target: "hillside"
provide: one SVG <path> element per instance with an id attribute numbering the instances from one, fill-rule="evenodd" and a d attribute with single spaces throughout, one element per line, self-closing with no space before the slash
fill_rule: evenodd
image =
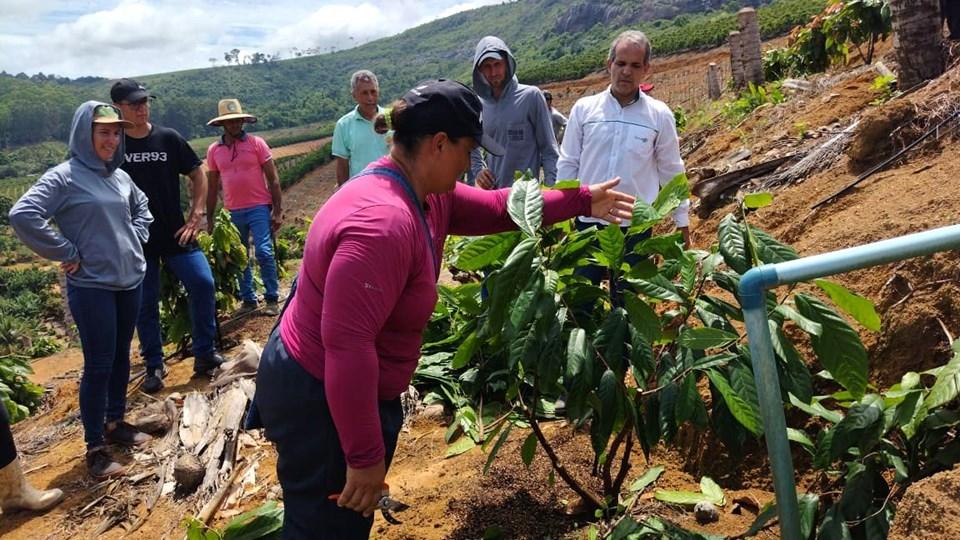
<path id="1" fill-rule="evenodd" d="M 643 29 L 651 35 L 657 54 L 719 45 L 734 26 L 734 12 L 744 5 L 758 6 L 763 36 L 780 35 L 822 8 L 825 0 L 655 0 L 605 2 L 598 0 L 522 0 L 463 12 L 349 50 L 262 64 L 218 67 L 152 75 L 134 74 L 159 96 L 153 114 L 154 121 L 175 128 L 189 138 L 214 134 L 204 123 L 213 115 L 218 98 L 236 96 L 260 118 L 259 130 L 333 120 L 353 105 L 348 90 L 348 74 L 359 68 L 373 69 L 380 78 L 384 99 L 392 99 L 421 79 L 443 77 L 467 80 L 475 43 L 484 35 L 495 34 L 505 39 L 518 57 L 520 80 L 533 84 L 575 78 L 600 69 L 610 38 L 626 27 Z M 83 78 L 71 81 L 35 76 L 33 80 L 23 74 L 0 76 L 0 148 L 65 138 L 72 113 L 80 101 L 107 98 L 110 81 L 97 78 Z"/>

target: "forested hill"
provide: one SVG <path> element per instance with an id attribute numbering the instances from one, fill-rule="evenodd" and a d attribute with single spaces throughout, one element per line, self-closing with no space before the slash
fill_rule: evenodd
<path id="1" fill-rule="evenodd" d="M 579 77 L 600 68 L 611 37 L 627 27 L 645 29 L 653 41 L 655 54 L 720 45 L 735 24 L 735 11 L 744 6 L 759 6 L 761 29 L 766 38 L 786 31 L 822 9 L 824 0 L 523 0 L 459 13 L 346 51 L 250 65 L 226 66 L 152 75 L 132 74 L 158 95 L 152 117 L 158 123 L 173 127 L 189 138 L 215 133 L 204 123 L 215 114 L 217 99 L 235 96 L 260 119 L 259 130 L 333 120 L 353 106 L 348 87 L 349 74 L 360 67 L 373 70 L 380 77 L 383 100 L 393 99 L 420 79 L 442 77 L 468 80 L 475 43 L 485 34 L 499 35 L 510 45 L 518 59 L 520 80 L 531 84 Z M 95 78 L 43 80 L 21 76 L 0 76 L 0 148 L 66 137 L 74 108 L 86 99 L 108 99 L 110 80 Z"/>

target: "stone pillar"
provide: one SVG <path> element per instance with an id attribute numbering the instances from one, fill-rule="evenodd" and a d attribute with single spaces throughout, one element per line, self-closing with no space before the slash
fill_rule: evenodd
<path id="1" fill-rule="evenodd" d="M 898 87 L 904 91 L 924 81 L 937 77 L 944 72 L 945 66 L 942 45 L 942 22 L 940 18 L 939 0 L 894 0 L 890 2 L 894 39 L 894 48 L 898 66 Z"/>
<path id="2" fill-rule="evenodd" d="M 740 33 L 741 56 L 745 80 L 759 86 L 763 82 L 763 76 L 761 43 L 757 13 L 754 8 L 744 8 L 739 11 L 737 16 Z"/>
<path id="3" fill-rule="evenodd" d="M 741 33 L 737 31 L 732 31 L 729 35 L 731 74 L 734 88 L 743 88 L 745 85 L 745 79 L 742 61 Z"/>
<path id="4" fill-rule="evenodd" d="M 708 67 L 707 77 L 708 95 L 711 100 L 718 100 L 721 96 L 721 79 L 719 66 L 715 63 L 711 62 Z"/>

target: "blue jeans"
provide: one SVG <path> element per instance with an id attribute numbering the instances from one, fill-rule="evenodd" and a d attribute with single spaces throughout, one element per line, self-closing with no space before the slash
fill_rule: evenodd
<path id="1" fill-rule="evenodd" d="M 78 328 L 84 359 L 84 366 L 80 384 L 79 397 L 81 420 L 84 427 L 84 436 L 88 449 L 102 445 L 104 441 L 104 423 L 122 420 L 125 412 L 127 387 L 130 369 L 130 346 L 140 306 L 141 286 L 125 291 L 115 291 L 86 287 L 79 287 L 68 284 L 67 293 L 69 308 Z"/>
<path id="2" fill-rule="evenodd" d="M 644 233 L 627 237 L 624 248 L 624 261 L 631 267 L 646 259 L 646 256 L 632 253 L 634 249 L 639 242 L 651 237 L 652 229 Z M 575 269 L 574 274 L 585 277 L 595 285 L 599 285 L 600 281 L 608 276 L 608 268 L 597 265 L 587 265 Z M 624 281 L 622 277 L 615 283 L 610 284 L 611 300 L 613 307 L 623 307 L 623 299 Z M 594 226 L 601 230 L 608 226 L 603 224 L 586 222 L 576 219 L 575 226 L 577 231 L 582 231 Z M 622 228 L 625 236 L 628 228 Z"/>
<path id="3" fill-rule="evenodd" d="M 184 286 L 187 292 L 192 325 L 191 336 L 194 357 L 199 357 L 213 353 L 216 330 L 216 313 L 214 280 L 207 259 L 201 250 L 197 249 L 186 253 L 163 257 L 162 262 Z M 157 256 L 148 256 L 146 273 L 143 283 L 142 302 L 136 327 L 140 342 L 140 351 L 147 368 L 152 369 L 161 368 L 163 361 L 163 357 L 159 307 L 160 271 L 161 258 Z"/>
<path id="4" fill-rule="evenodd" d="M 252 233 L 255 252 L 265 290 L 264 297 L 266 301 L 276 301 L 279 297 L 278 275 L 274 255 L 271 225 L 271 209 L 269 205 L 262 205 L 249 208 L 230 211 L 232 220 L 239 232 L 241 239 L 247 247 L 247 253 L 249 258 L 250 237 Z M 252 261 L 249 261 L 240 283 L 241 299 L 247 303 L 256 303 L 257 298 L 253 283 L 252 270 Z"/>
<path id="5" fill-rule="evenodd" d="M 256 404 L 266 438 L 275 443 L 277 452 L 277 474 L 283 491 L 285 508 L 283 534 L 284 540 L 368 540 L 374 517 L 366 518 L 359 513 L 339 506 L 327 496 L 342 492 L 345 483 L 346 465 L 338 435 L 325 398 L 324 383 L 305 371 L 286 351 L 279 336 L 279 330 L 275 329 L 264 347 L 257 376 Z M 385 466 L 389 468 L 396 447 L 403 417 L 400 399 L 379 401 L 379 413 L 385 450 Z"/>

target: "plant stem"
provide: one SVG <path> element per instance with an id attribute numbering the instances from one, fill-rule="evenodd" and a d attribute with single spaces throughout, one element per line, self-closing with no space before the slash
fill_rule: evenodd
<path id="1" fill-rule="evenodd" d="M 560 461 L 559 457 L 544 435 L 537 419 L 535 410 L 525 406 L 521 398 L 521 405 L 527 412 L 528 420 L 535 435 L 539 443 L 543 448 L 547 455 L 553 468 L 557 473 L 572 490 L 585 501 L 591 504 L 593 508 L 601 508 L 605 505 L 596 495 L 587 491 L 573 476 Z M 535 379 L 533 394 L 533 402 L 536 403 L 539 398 L 539 381 Z"/>
<path id="2" fill-rule="evenodd" d="M 613 494 L 619 494 L 626 479 L 627 473 L 631 467 L 629 461 L 634 441 L 632 427 L 627 436 L 624 454 L 622 455 L 620 468 L 613 484 Z"/>

